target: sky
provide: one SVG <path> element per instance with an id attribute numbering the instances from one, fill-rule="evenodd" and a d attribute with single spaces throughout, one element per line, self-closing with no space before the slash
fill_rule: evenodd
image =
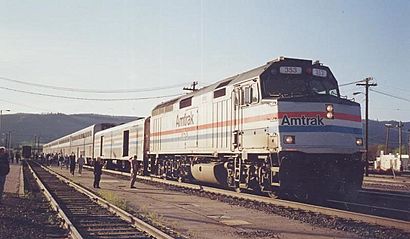
<path id="1" fill-rule="evenodd" d="M 254 68 L 280 56 L 317 60 L 330 67 L 340 85 L 372 77 L 377 84 L 370 93 L 369 118 L 377 120 L 395 120 L 410 121 L 410 79 L 410 1 L 405 0 L 383 1 L 329 0 L 295 1 L 240 1 L 202 1 L 186 0 L 170 1 L 110 0 L 23 1 L 0 0 L 0 110 L 11 110 L 3 113 L 63 113 L 67 114 L 88 113 L 112 115 L 145 116 L 158 104 L 176 95 L 184 93 L 182 87 L 189 87 L 191 82 L 198 81 L 201 87 Z M 363 92 L 363 88 L 351 84 L 340 88 L 342 95 L 353 98 L 364 106 L 364 93 L 353 96 L 353 92 Z M 125 90 L 134 92 L 110 93 L 83 92 L 86 90 L 97 91 Z M 84 99 L 105 99 L 98 101 Z"/>

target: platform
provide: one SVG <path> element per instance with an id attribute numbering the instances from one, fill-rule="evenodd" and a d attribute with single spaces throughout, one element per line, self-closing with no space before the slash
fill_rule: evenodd
<path id="1" fill-rule="evenodd" d="M 10 171 L 6 178 L 4 193 L 9 193 L 20 196 L 24 195 L 24 182 L 22 172 L 22 165 L 20 164 L 12 164 L 11 162 L 10 167 Z"/>
<path id="2" fill-rule="evenodd" d="M 95 189 L 92 187 L 93 183 L 93 173 L 87 170 L 83 170 L 81 177 L 76 170 L 75 174 L 73 177 L 66 168 L 62 169 L 58 167 L 52 167 L 52 169 L 61 174 L 90 189 L 103 195 L 128 201 L 128 206 L 134 210 L 144 212 L 153 220 L 165 226 L 172 228 L 176 231 L 190 238 L 207 238 L 211 239 L 216 238 L 226 239 L 243 238 L 343 238 L 359 238 L 356 234 L 323 228 L 319 228 L 293 220 L 251 209 L 231 205 L 210 199 L 186 194 L 181 192 L 171 191 L 160 188 L 139 182 L 136 183 L 136 189 L 129 188 L 129 181 L 108 175 L 103 175 L 100 183 L 101 189 Z"/>

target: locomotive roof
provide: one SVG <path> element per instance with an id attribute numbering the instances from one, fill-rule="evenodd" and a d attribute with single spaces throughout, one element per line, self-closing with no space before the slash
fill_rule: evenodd
<path id="1" fill-rule="evenodd" d="M 282 56 L 270 61 L 263 65 L 250 70 L 224 79 L 210 85 L 204 87 L 196 91 L 192 92 L 186 94 L 170 100 L 162 103 L 156 106 L 152 111 L 172 105 L 182 99 L 188 98 L 194 96 L 203 94 L 228 85 L 232 85 L 248 79 L 252 79 L 253 78 L 258 77 L 271 65 L 276 62 L 287 60 L 290 61 L 303 61 L 310 64 L 313 62 L 310 60 L 301 59 L 293 58 L 287 58 Z M 226 85 L 222 83 L 227 82 Z"/>
<path id="2" fill-rule="evenodd" d="M 199 95 L 212 91 L 218 88 L 222 88 L 224 86 L 231 85 L 242 81 L 248 79 L 253 78 L 258 76 L 265 71 L 267 67 L 269 67 L 272 62 L 273 61 L 266 63 L 266 64 L 250 70 L 224 79 L 210 85 L 204 87 L 196 91 L 192 92 L 186 94 L 170 100 L 162 103 L 156 106 L 153 110 L 154 110 L 171 105 L 175 103 L 179 100 L 184 98 L 188 98 L 192 96 Z M 226 84 L 221 84 L 225 82 L 229 82 Z"/>

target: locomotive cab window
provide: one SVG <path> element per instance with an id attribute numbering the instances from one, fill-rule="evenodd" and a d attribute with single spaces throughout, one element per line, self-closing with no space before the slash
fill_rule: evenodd
<path id="1" fill-rule="evenodd" d="M 242 105 L 248 105 L 259 102 L 258 101 L 258 91 L 257 84 L 251 84 L 253 85 L 246 86 L 242 88 Z"/>
<path id="2" fill-rule="evenodd" d="M 251 103 L 257 103 L 259 100 L 259 93 L 258 86 L 257 84 L 253 84 L 251 87 Z"/>
<path id="3" fill-rule="evenodd" d="M 305 71 L 312 68 L 294 67 L 296 69 L 300 69 L 293 72 L 282 71 L 275 68 L 272 69 L 261 77 L 262 93 L 264 98 L 276 97 L 283 98 L 314 95 L 332 95 L 340 98 L 337 82 L 328 68 L 318 69 L 311 73 L 305 73 Z M 282 67 L 278 68 L 282 70 Z"/>
<path id="4" fill-rule="evenodd" d="M 327 95 L 325 94 L 337 96 L 337 85 L 333 84 L 332 83 L 332 82 L 320 79 L 316 79 L 314 78 L 309 82 L 310 87 L 314 94 L 316 94 Z"/>

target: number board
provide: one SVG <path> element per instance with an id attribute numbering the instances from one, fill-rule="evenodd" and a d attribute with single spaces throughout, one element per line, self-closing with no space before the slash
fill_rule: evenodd
<path id="1" fill-rule="evenodd" d="M 312 70 L 312 74 L 315 76 L 322 77 L 326 78 L 327 76 L 327 71 L 322 69 L 313 68 Z"/>
<path id="2" fill-rule="evenodd" d="M 302 74 L 302 67 L 297 67 L 287 66 L 284 66 L 280 67 L 280 73 L 283 74 Z"/>

